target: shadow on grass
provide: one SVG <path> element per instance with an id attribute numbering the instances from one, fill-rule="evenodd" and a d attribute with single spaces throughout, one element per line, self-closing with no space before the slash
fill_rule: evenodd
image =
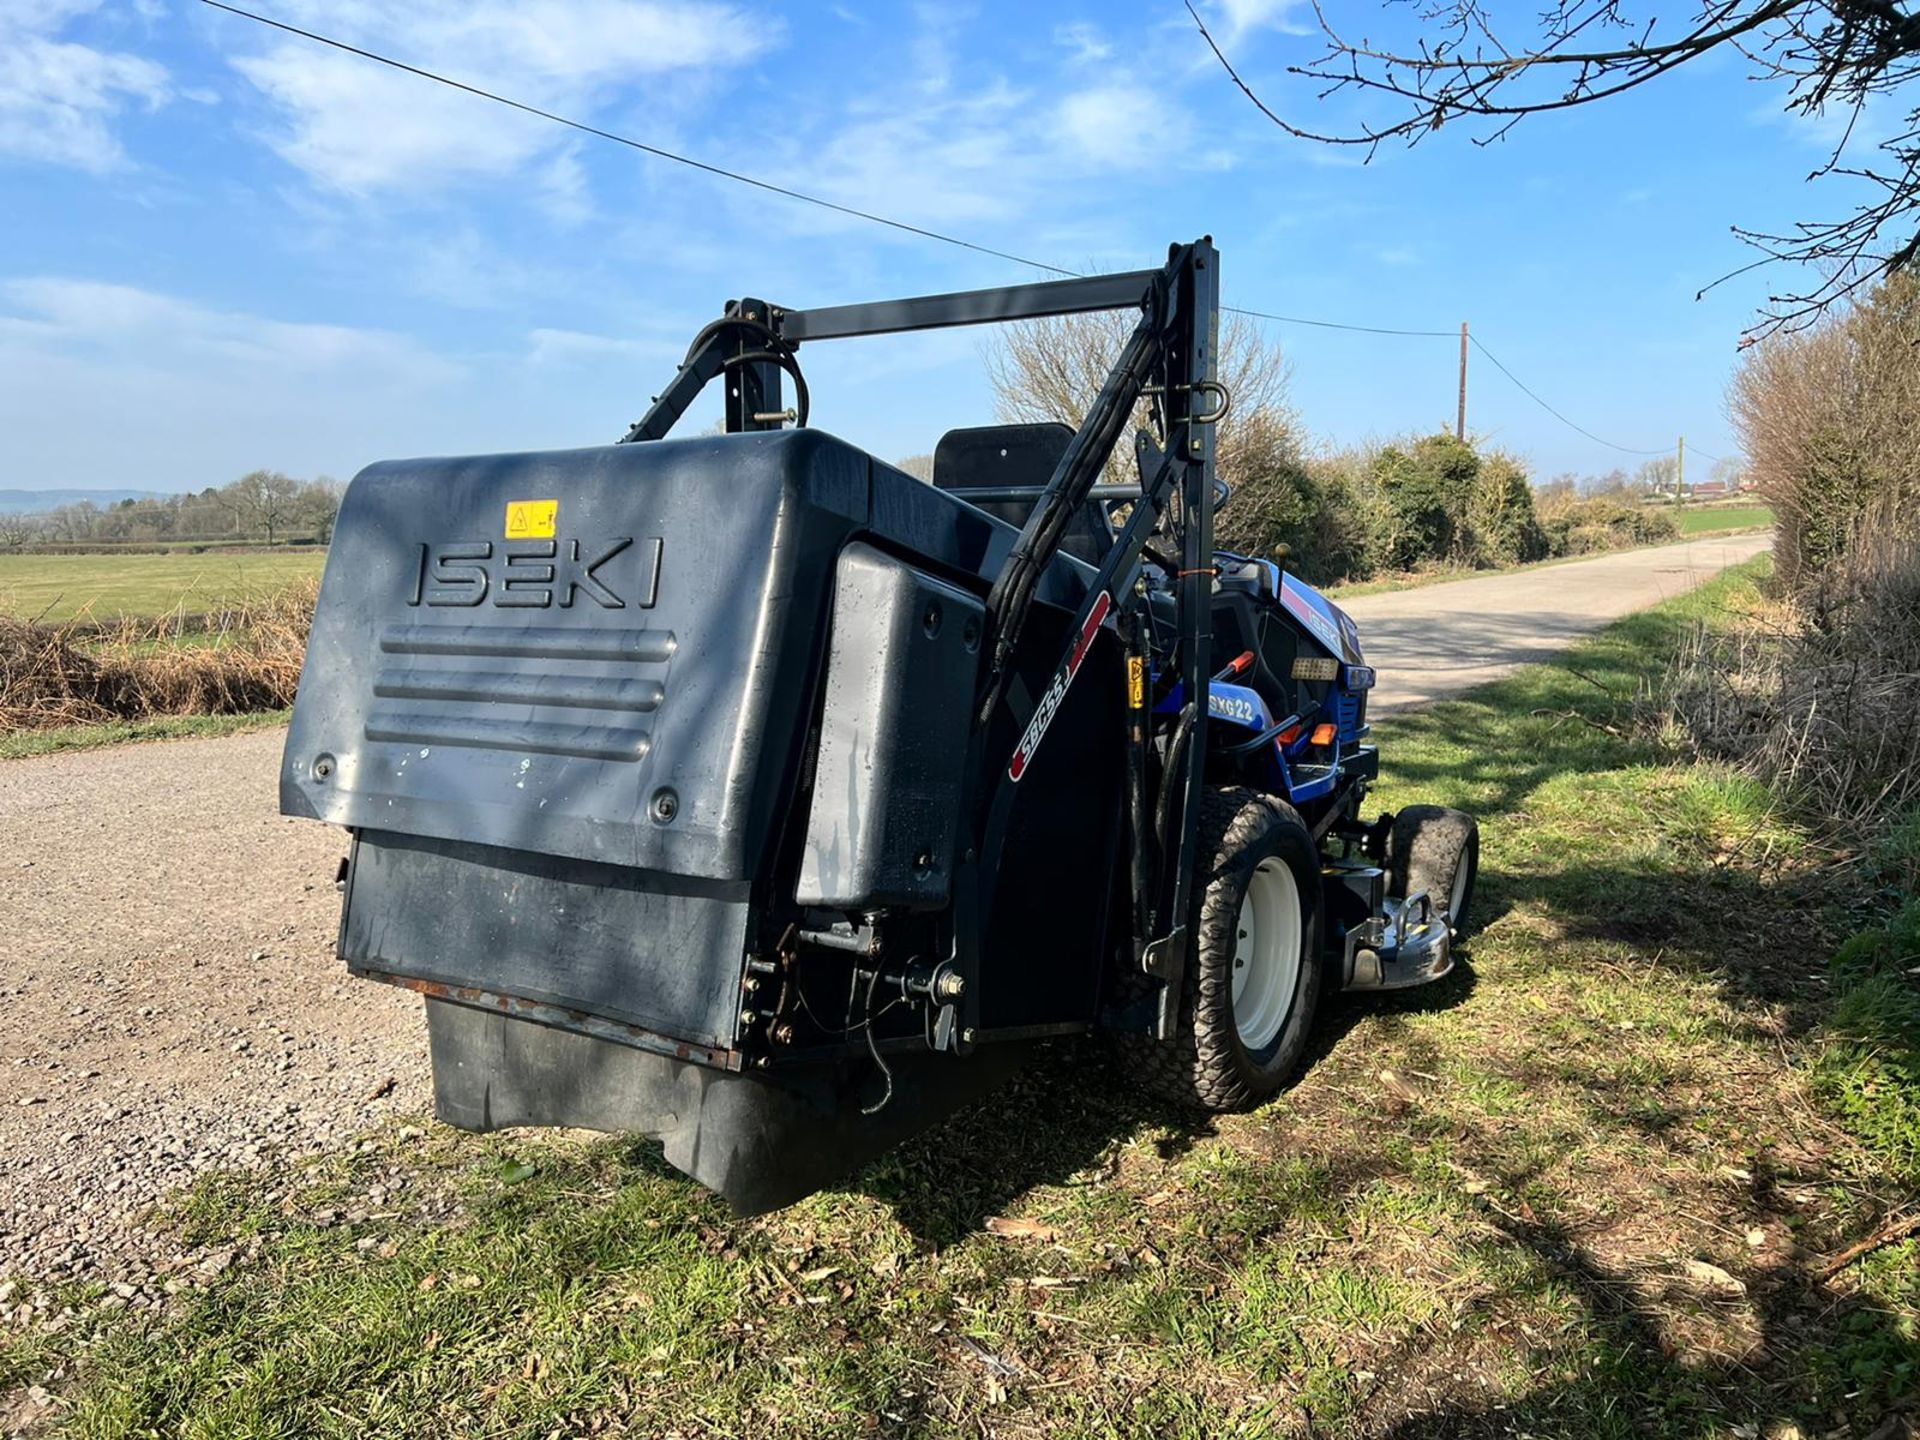
<path id="1" fill-rule="evenodd" d="M 1548 1282 L 1572 1292 L 1586 1320 L 1579 1374 L 1553 1376 L 1515 1401 L 1490 1401 L 1483 1395 L 1434 1394 L 1433 1403 L 1368 1430 L 1397 1440 L 1457 1440 L 1461 1437 L 1533 1435 L 1709 1437 L 1731 1435 L 1785 1436 L 1838 1419 L 1840 1433 L 1875 1440 L 1916 1435 L 1914 1385 L 1920 1374 L 1920 1344 L 1895 1318 L 1864 1299 L 1837 1291 L 1788 1262 L 1753 1275 L 1746 1298 L 1704 1295 L 1675 1280 L 1657 1308 L 1636 1298 L 1636 1286 L 1597 1263 L 1563 1226 L 1503 1216 L 1494 1221 L 1509 1243 L 1529 1253 Z M 1688 1310 L 1747 1303 L 1752 1306 L 1753 1334 L 1743 1354 L 1705 1357 L 1675 1339 L 1675 1318 Z M 1418 1366 L 1421 1348 L 1417 1342 L 1386 1364 Z"/>
<path id="2" fill-rule="evenodd" d="M 1483 1212 L 1489 1246 L 1504 1254 L 1506 1281 L 1455 1318 L 1507 1356 L 1539 1354 L 1538 1384 L 1516 1399 L 1500 1400 L 1465 1373 L 1474 1344 L 1436 1321 L 1385 1352 L 1360 1350 L 1352 1366 L 1378 1378 L 1369 1394 L 1318 1418 L 1312 1394 L 1295 1395 L 1310 1434 L 1349 1434 L 1425 1440 L 1486 1436 L 1716 1437 L 1730 1434 L 1793 1435 L 1769 1424 L 1819 1427 L 1854 1418 L 1856 1440 L 1899 1438 L 1920 1368 L 1920 1344 L 1898 1316 L 1820 1279 L 1802 1257 L 1750 1271 L 1744 1297 L 1703 1291 L 1679 1270 L 1660 1276 L 1604 1263 L 1588 1245 L 1593 1238 L 1558 1220 L 1524 1219 L 1493 1208 Z M 957 1243 L 1037 1187 L 1105 1187 L 1116 1162 L 1114 1146 L 1149 1135 L 1164 1158 L 1175 1158 L 1214 1133 L 1211 1124 L 1140 1095 L 1105 1056 L 1087 1047 L 1061 1054 L 972 1111 L 900 1148 L 860 1176 L 854 1187 L 886 1202 L 921 1243 L 938 1248 Z M 1310 1217 L 1338 1226 L 1370 1190 L 1402 1173 L 1380 1145 L 1350 1145 L 1332 1159 L 1316 1154 L 1309 1183 L 1230 1198 L 1204 1224 L 1205 1265 L 1235 1271 L 1257 1262 L 1271 1236 Z M 1485 1132 L 1454 1135 L 1456 1153 L 1508 1195 L 1523 1194 L 1549 1161 L 1513 1162 L 1500 1135 Z M 1512 1328 L 1513 1319 L 1550 1291 L 1571 1301 L 1579 1337 L 1538 1351 Z M 1689 1322 L 1729 1307 L 1750 1307 L 1738 1354 L 1718 1354 L 1688 1340 Z M 1353 1024 L 1380 1013 L 1381 1004 L 1346 996 L 1330 1010 L 1315 1037 L 1319 1056 L 1338 1047 Z M 1192 1324 L 1190 1291 L 1178 1284 L 1163 1297 L 1160 1321 L 1151 1305 L 1135 1311 L 1139 1324 L 1163 1327 L 1171 1344 Z M 1388 1013 L 1409 1013 L 1467 998 L 1473 977 L 1463 972 L 1451 997 L 1392 996 Z M 1783 1219 L 1794 1207 L 1762 1166 L 1752 1198 Z M 1104 1293 L 1131 1284 L 1126 1272 L 1088 1276 L 1080 1303 L 1097 1309 Z M 1276 1144 L 1286 1143 L 1285 1100 L 1276 1103 Z"/>
<path id="3" fill-rule="evenodd" d="M 890 1205 L 901 1223 L 922 1243 L 939 1248 L 976 1232 L 1035 1188 L 1103 1183 L 1116 1147 L 1150 1131 L 1161 1160 L 1176 1159 L 1216 1132 L 1211 1117 L 1152 1095 L 1127 1071 L 1125 1057 L 1099 1039 L 1088 1039 L 1049 1046 L 1028 1069 L 990 1098 L 895 1148 L 852 1179 L 850 1186 Z M 1464 956 L 1449 977 L 1427 988 L 1373 995 L 1324 994 L 1301 1070 L 1272 1104 L 1278 1106 L 1300 1077 L 1333 1053 L 1355 1026 L 1374 1016 L 1430 1012 L 1458 1006 L 1470 996 L 1475 981 Z"/>
<path id="4" fill-rule="evenodd" d="M 1505 909 L 1523 908 L 1548 919 L 1563 942 L 1597 942 L 1631 949 L 1666 971 L 1712 980 L 1722 996 L 1740 1008 L 1764 1011 L 1770 1029 L 1778 1029 L 1774 1017 L 1784 1015 L 1789 1038 L 1806 1034 L 1820 1024 L 1826 1010 L 1825 963 L 1838 936 L 1825 934 L 1821 917 L 1772 891 L 1751 871 L 1708 865 L 1665 873 L 1641 872 L 1609 866 L 1572 865 L 1550 872 L 1501 874 L 1494 882 Z"/>
<path id="5" fill-rule="evenodd" d="M 1792 1435 L 1796 1423 L 1881 1440 L 1913 1433 L 1911 1396 L 1920 1390 L 1920 1344 L 1908 1320 L 1843 1282 L 1831 1283 L 1791 1244 L 1774 1262 L 1749 1269 L 1745 1295 L 1704 1292 L 1671 1255 L 1652 1273 L 1643 1261 L 1610 1262 L 1605 1240 L 1563 1222 L 1489 1211 L 1490 1241 L 1523 1276 L 1478 1299 L 1483 1345 L 1499 1355 L 1541 1355 L 1536 1381 L 1515 1399 L 1457 1373 L 1463 1342 L 1445 1332 L 1413 1334 L 1395 1353 L 1366 1355 L 1365 1368 L 1382 1378 L 1337 1430 L 1407 1440 L 1480 1435 Z M 1696 604 L 1633 617 L 1566 658 L 1455 701 L 1381 725 L 1389 801 L 1409 790 L 1480 812 L 1495 835 L 1481 894 L 1481 927 L 1521 914 L 1547 925 L 1553 937 L 1528 959 L 1497 945 L 1510 984 L 1525 986 L 1525 965 L 1561 969 L 1624 953 L 1630 966 L 1708 982 L 1757 1036 L 1802 1037 L 1827 1018 L 1828 997 L 1817 978 L 1827 945 L 1812 907 L 1703 845 L 1682 844 L 1645 865 L 1564 856 L 1538 835 L 1539 854 L 1501 853 L 1501 827 L 1525 828 L 1529 801 L 1549 782 L 1660 763 L 1662 752 L 1635 733 L 1631 713 L 1640 689 L 1698 615 L 1719 603 L 1709 595 Z M 859 1180 L 927 1244 L 959 1240 L 1039 1186 L 1101 1183 L 1119 1144 L 1153 1130 L 1163 1154 L 1179 1155 L 1213 1128 L 1143 1097 L 1105 1060 L 1079 1051 L 1026 1076 L 995 1100 L 898 1151 Z M 1309 1065 L 1326 1063 L 1363 1021 L 1410 1064 L 1421 1064 L 1418 1031 L 1399 1032 L 1398 1017 L 1459 1005 L 1473 996 L 1475 976 L 1467 966 L 1430 992 L 1331 998 L 1316 1029 Z M 1596 1072 L 1563 1077 L 1581 1086 L 1594 1121 L 1661 1146 L 1691 1117 L 1685 1105 Z M 1498 1135 L 1450 1134 L 1460 1157 L 1517 1195 L 1568 1154 L 1516 1156 Z M 1504 1327 L 1534 1290 L 1571 1298 L 1579 1342 L 1539 1347 Z M 1379 1144 L 1346 1153 L 1307 1204 L 1339 1213 L 1387 1168 Z M 1780 1188 L 1819 1183 L 1819 1170 L 1791 1176 L 1730 1150 L 1753 1169 L 1751 1207 L 1789 1235 L 1796 1205 Z M 1245 1221 L 1222 1220 L 1214 1258 L 1245 1262 L 1283 1211 L 1249 1198 Z M 1648 813 L 1606 848 L 1621 856 L 1671 817 Z M 1737 1353 L 1722 1353 L 1688 1327 L 1735 1332 Z M 1276 1105 L 1276 1144 L 1285 1144 L 1284 1100 Z M 1238 1234 L 1227 1254 L 1217 1251 L 1224 1232 Z"/>

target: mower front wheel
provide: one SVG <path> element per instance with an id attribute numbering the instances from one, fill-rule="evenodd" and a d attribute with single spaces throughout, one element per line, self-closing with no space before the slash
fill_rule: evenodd
<path id="1" fill-rule="evenodd" d="M 1203 799 L 1190 931 L 1191 940 L 1178 1035 L 1173 1040 L 1145 1045 L 1148 1079 L 1169 1099 L 1216 1113 L 1247 1109 L 1276 1093 L 1297 1069 L 1305 1050 L 1321 991 L 1321 869 L 1317 846 L 1297 811 L 1272 796 L 1238 788 L 1210 790 Z"/>

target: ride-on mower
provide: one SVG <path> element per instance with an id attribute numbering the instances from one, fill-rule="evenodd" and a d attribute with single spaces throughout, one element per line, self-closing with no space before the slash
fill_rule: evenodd
<path id="1" fill-rule="evenodd" d="M 1215 426 L 1232 402 L 1217 374 L 1218 252 L 1208 239 L 1173 247 L 1162 269 L 805 311 L 740 299 L 698 334 L 676 376 L 620 443 L 596 449 L 379 463 L 355 478 L 340 510 L 285 755 L 281 808 L 350 830 L 339 951 L 352 972 L 425 995 L 438 1115 L 463 1129 L 553 1124 L 653 1133 L 671 1162 L 746 1212 L 790 1203 L 982 1093 L 1056 1036 L 1112 1031 L 1137 1075 L 1174 1099 L 1213 1110 L 1243 1109 L 1273 1094 L 1299 1065 L 1322 992 L 1416 986 L 1446 974 L 1472 899 L 1479 841 L 1471 818 L 1425 805 L 1363 823 L 1360 807 L 1379 770 L 1365 715 L 1373 679 L 1350 618 L 1271 559 L 1215 551 Z M 1082 423 L 959 429 L 940 440 L 929 485 L 813 427 L 799 352 L 830 339 L 1096 311 L 1136 312 L 1140 318 Z M 664 438 L 707 383 L 725 385 L 725 435 Z M 1113 462 L 1130 421 L 1131 467 Z"/>

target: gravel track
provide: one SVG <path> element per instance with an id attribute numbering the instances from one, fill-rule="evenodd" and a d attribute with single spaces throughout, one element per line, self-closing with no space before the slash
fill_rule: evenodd
<path id="1" fill-rule="evenodd" d="M 1340 601 L 1358 623 L 1366 659 L 1380 674 L 1368 711 L 1376 717 L 1458 693 L 1496 679 L 1524 665 L 1545 661 L 1580 637 L 1612 621 L 1688 591 L 1730 567 L 1771 548 L 1772 532 L 1721 536 Z"/>
<path id="2" fill-rule="evenodd" d="M 0 1234 L 0 1279 L 97 1279 L 132 1289 L 127 1303 L 153 1303 L 172 1255 L 157 1254 L 152 1228 L 132 1221 L 163 1194 L 210 1167 L 247 1165 L 270 1151 L 310 1152 L 345 1142 L 392 1108 L 418 1112 L 431 1103 L 423 1019 L 415 996 L 348 978 L 332 954 L 339 910 L 333 879 L 346 842 L 340 831 L 275 815 L 276 773 L 286 732 L 276 729 L 226 738 L 139 744 L 0 764 Z"/>

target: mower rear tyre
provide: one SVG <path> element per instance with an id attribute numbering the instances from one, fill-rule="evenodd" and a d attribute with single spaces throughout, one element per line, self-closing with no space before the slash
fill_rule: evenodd
<path id="1" fill-rule="evenodd" d="M 1178 1033 L 1166 1042 L 1144 1041 L 1138 1050 L 1147 1083 L 1171 1101 L 1217 1113 L 1248 1109 L 1277 1092 L 1292 1076 L 1304 1055 L 1322 987 L 1320 856 L 1310 832 L 1295 810 L 1276 798 L 1243 788 L 1208 790 L 1200 812 L 1198 853 L 1206 862 L 1196 869 L 1190 924 L 1191 941 Z"/>
<path id="2" fill-rule="evenodd" d="M 1470 920 L 1478 867 L 1479 839 L 1476 820 L 1463 812 L 1435 805 L 1415 805 L 1398 812 L 1387 844 L 1389 894 L 1401 898 L 1425 891 L 1436 909 L 1444 909 L 1454 935 L 1465 935 Z"/>

